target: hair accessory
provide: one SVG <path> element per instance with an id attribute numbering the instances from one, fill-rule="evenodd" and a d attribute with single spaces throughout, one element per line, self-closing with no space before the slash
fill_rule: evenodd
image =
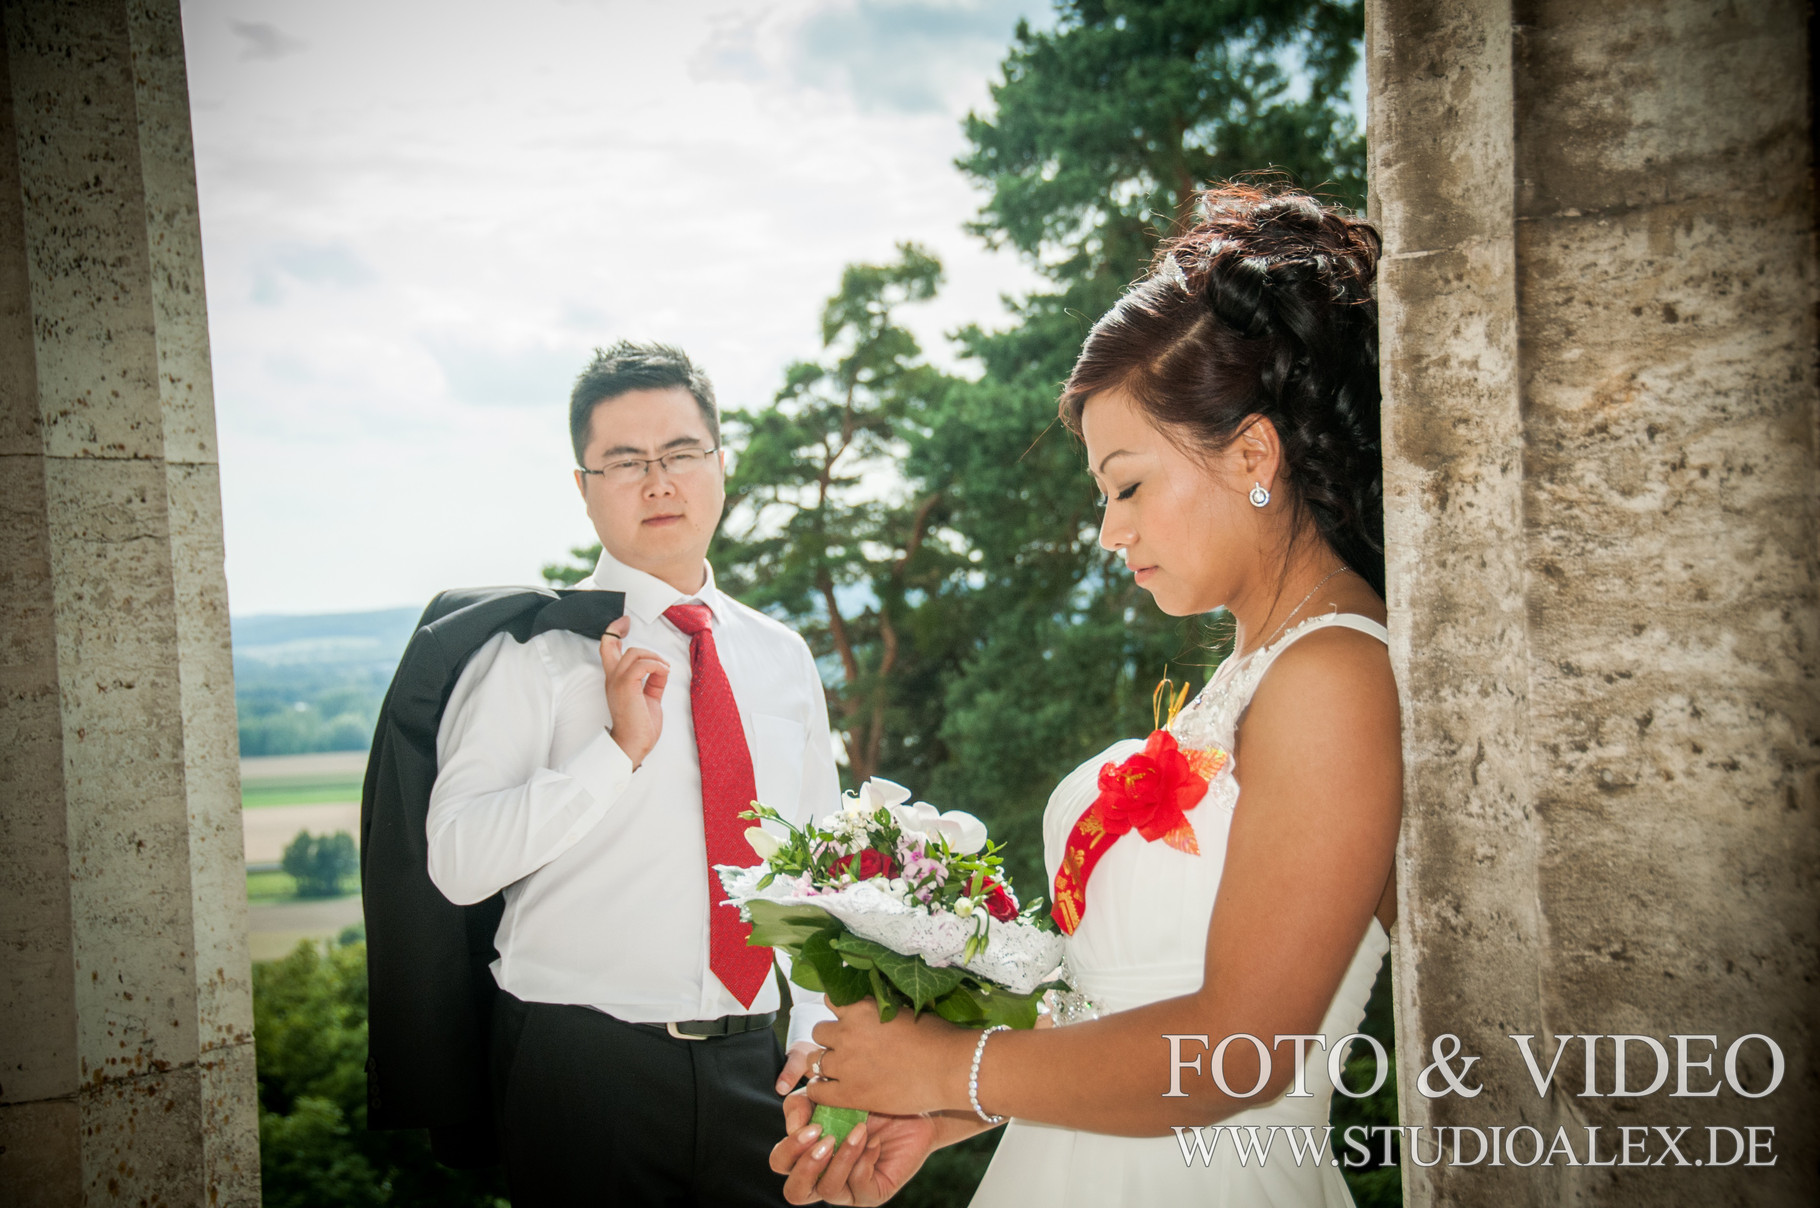
<path id="1" fill-rule="evenodd" d="M 980 1065 L 987 1039 L 997 1031 L 1008 1030 L 1009 1025 L 1000 1024 L 982 1030 L 978 1040 L 972 1062 L 969 1083 L 969 1094 L 971 1106 L 981 1120 L 990 1125 L 997 1125 L 1004 1122 L 1005 1116 L 988 1114 L 982 1107 L 978 1098 L 978 1084 Z"/>
<path id="2" fill-rule="evenodd" d="M 1254 487 L 1249 491 L 1248 496 L 1250 503 L 1255 507 L 1261 509 L 1269 503 L 1271 496 L 1269 491 L 1259 483 L 1254 483 Z"/>
<path id="3" fill-rule="evenodd" d="M 1191 291 L 1185 272 L 1172 251 L 1163 260 L 1157 270 L 1155 275 L 1178 286 L 1185 291 Z"/>

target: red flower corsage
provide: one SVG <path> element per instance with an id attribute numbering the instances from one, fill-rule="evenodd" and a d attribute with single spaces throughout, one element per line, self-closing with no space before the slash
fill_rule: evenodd
<path id="1" fill-rule="evenodd" d="M 1185 854 L 1200 854 L 1193 828 L 1185 816 L 1204 796 L 1211 779 L 1227 762 L 1227 752 L 1216 750 L 1183 752 L 1168 729 L 1156 729 L 1143 750 L 1119 764 L 1106 763 L 1098 776 L 1099 796 L 1083 814 L 1069 836 L 1055 881 L 1052 914 L 1063 933 L 1073 934 L 1084 915 L 1086 885 L 1101 856 L 1125 833 L 1135 830 L 1147 841 L 1160 840 Z"/>

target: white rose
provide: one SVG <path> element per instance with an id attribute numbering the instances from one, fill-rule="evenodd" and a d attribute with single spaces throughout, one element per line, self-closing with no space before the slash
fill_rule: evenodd
<path id="1" fill-rule="evenodd" d="M 944 838 L 952 850 L 960 854 L 974 854 L 985 846 L 987 835 L 986 827 L 979 819 L 967 812 L 958 810 L 941 812 L 924 801 L 909 807 L 898 805 L 891 807 L 901 829 Z"/>
<path id="2" fill-rule="evenodd" d="M 781 840 L 760 826 L 753 826 L 745 831 L 745 838 L 761 861 L 768 861 L 782 849 L 783 845 Z"/>
<path id="3" fill-rule="evenodd" d="M 963 896 L 957 900 L 952 908 L 952 913 L 961 918 L 968 918 L 973 912 L 975 907 L 972 899 Z"/>

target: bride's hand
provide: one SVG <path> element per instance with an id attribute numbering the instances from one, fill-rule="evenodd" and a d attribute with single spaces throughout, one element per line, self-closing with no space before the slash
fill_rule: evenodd
<path id="1" fill-rule="evenodd" d="M 935 1146 L 937 1122 L 922 1116 L 897 1117 L 874 1114 L 853 1130 L 838 1150 L 820 1137 L 818 1129 L 808 1126 L 813 1106 L 804 1093 L 797 1092 L 784 1098 L 786 1136 L 773 1149 L 770 1160 L 772 1170 L 787 1175 L 783 1194 L 793 1205 L 822 1201 L 844 1205 L 880 1205 L 894 1195 L 919 1168 Z"/>
<path id="2" fill-rule="evenodd" d="M 879 1022 L 877 1003 L 870 997 L 846 1006 L 832 1006 L 837 1019 L 817 1024 L 812 1035 L 823 1048 L 819 1068 L 820 1080 L 813 1080 L 805 1090 L 813 1102 L 904 1116 L 970 1108 L 967 1081 L 978 1032 L 957 1027 L 926 1010 L 919 1019 L 902 1010 L 888 1023 Z"/>

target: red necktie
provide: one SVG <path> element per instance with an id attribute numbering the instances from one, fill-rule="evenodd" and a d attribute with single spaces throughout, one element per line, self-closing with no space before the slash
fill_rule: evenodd
<path id="1" fill-rule="evenodd" d="M 702 806 L 708 876 L 710 924 L 710 969 L 742 1004 L 749 1008 L 772 971 L 771 949 L 746 945 L 752 927 L 740 920 L 738 907 L 720 904 L 725 896 L 714 865 L 744 866 L 753 860 L 744 832 L 754 823 L 737 816 L 750 808 L 756 796 L 754 773 L 737 705 L 717 653 L 710 625 L 711 609 L 701 604 L 680 604 L 667 609 L 663 616 L 691 639 L 691 701 L 702 787 Z"/>

